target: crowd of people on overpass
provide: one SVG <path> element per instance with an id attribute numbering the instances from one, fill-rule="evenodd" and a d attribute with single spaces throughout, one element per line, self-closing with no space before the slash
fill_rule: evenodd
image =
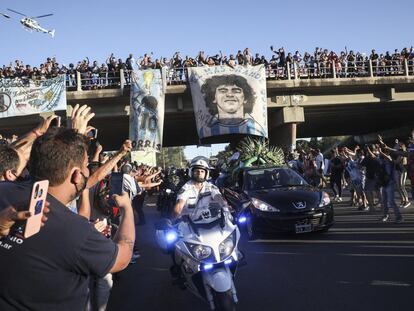
<path id="1" fill-rule="evenodd" d="M 164 57 L 154 58 L 153 53 L 145 54 L 135 59 L 132 53 L 125 59 L 115 57 L 113 54 L 109 55 L 105 62 L 91 61 L 87 58 L 81 61 L 67 65 L 58 62 L 55 57 L 49 58 L 38 66 L 26 65 L 20 60 L 16 60 L 8 65 L 3 65 L 0 69 L 0 78 L 20 78 L 24 80 L 41 80 L 51 78 L 61 74 L 67 75 L 67 88 L 76 88 L 77 84 L 76 73 L 80 73 L 82 89 L 112 88 L 120 86 L 120 69 L 124 70 L 125 80 L 129 84 L 129 72 L 136 68 L 147 69 L 151 68 L 156 69 L 167 68 L 169 83 L 186 83 L 186 67 L 226 65 L 232 67 L 239 65 L 264 65 L 268 79 L 285 79 L 289 77 L 310 78 L 355 77 L 367 76 L 371 74 L 376 76 L 401 75 L 406 72 L 405 62 L 407 62 L 409 74 L 413 74 L 414 60 L 414 54 L 413 47 L 409 48 L 396 49 L 392 52 L 388 51 L 379 53 L 374 49 L 368 54 L 351 50 L 346 48 L 338 53 L 334 51 L 318 47 L 312 52 L 286 51 L 284 47 L 276 49 L 270 46 L 270 56 L 258 53 L 252 53 L 249 48 L 227 55 L 221 52 L 208 56 L 204 51 L 200 51 L 195 57 L 189 56 L 182 56 L 179 52 L 175 52 L 170 58 Z"/>
<path id="2" fill-rule="evenodd" d="M 379 135 L 378 143 L 362 146 L 355 145 L 352 149 L 345 146 L 333 148 L 325 157 L 319 149 L 310 149 L 309 153 L 299 150 L 289 154 L 287 160 L 288 165 L 302 175 L 311 185 L 322 188 L 329 187 L 333 194 L 334 201 L 342 202 L 343 191 L 347 186 L 351 192 L 351 204 L 357 206 L 358 210 L 371 212 L 382 211 L 380 220 L 385 222 L 389 220 L 390 215 L 389 210 L 394 209 L 395 223 L 400 223 L 402 219 L 400 208 L 408 208 L 414 199 L 414 130 L 406 143 L 396 139 L 389 147 Z M 411 186 L 411 199 L 406 189 L 407 177 Z M 398 193 L 399 203 L 396 202 L 395 193 Z"/>

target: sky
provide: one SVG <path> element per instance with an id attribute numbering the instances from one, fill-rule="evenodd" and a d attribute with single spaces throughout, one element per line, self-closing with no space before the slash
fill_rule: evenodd
<path id="1" fill-rule="evenodd" d="M 16 0 L 0 0 L 0 12 L 9 14 L 12 18 L 7 20 L 0 15 L 0 65 L 7 64 L 16 59 L 22 60 L 25 64 L 38 65 L 48 57 L 55 56 L 60 64 L 75 63 L 87 57 L 92 61 L 104 62 L 111 53 L 124 59 L 132 52 L 136 58 L 145 53 L 154 53 L 154 58 L 163 57 L 170 57 L 178 50 L 182 56 L 188 55 L 196 56 L 199 50 L 204 50 L 207 55 L 216 55 L 220 50 L 227 55 L 249 47 L 251 52 L 263 54 L 270 58 L 270 44 L 276 48 L 283 47 L 289 51 L 312 52 L 317 47 L 323 47 L 338 53 L 346 47 L 350 50 L 368 53 L 374 48 L 379 52 L 391 51 L 414 45 L 413 39 L 412 16 L 414 9 L 414 1 L 406 0 L 386 3 L 375 0 L 362 0 L 332 1 L 318 0 L 312 1 L 298 0 L 294 1 L 258 0 L 253 1 L 237 0 L 212 0 L 208 1 L 160 0 L 153 2 L 126 0 L 111 1 L 105 0 L 96 1 Z M 7 11 L 7 7 L 31 16 L 36 16 L 51 13 L 55 15 L 38 20 L 41 26 L 48 29 L 56 29 L 55 39 L 45 34 L 25 31 L 19 22 L 20 16 Z"/>

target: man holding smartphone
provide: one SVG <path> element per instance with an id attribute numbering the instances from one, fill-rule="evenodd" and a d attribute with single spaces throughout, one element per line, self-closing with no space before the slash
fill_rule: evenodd
<path id="1" fill-rule="evenodd" d="M 0 310 L 56 310 L 57 305 L 59 310 L 84 310 L 86 303 L 89 276 L 102 277 L 108 273 L 121 271 L 129 265 L 135 238 L 135 232 L 132 207 L 127 194 L 115 195 L 114 199 L 121 211 L 121 218 L 119 228 L 113 240 L 107 239 L 92 226 L 87 219 L 71 212 L 65 205 L 80 194 L 86 186 L 89 174 L 87 157 L 86 124 L 91 119 L 90 108 L 75 106 L 75 114 L 79 115 L 83 125 L 75 129 L 53 128 L 34 142 L 29 161 L 30 173 L 34 180 L 49 180 L 49 187 L 47 199 L 50 203 L 47 223 L 39 233 L 27 239 L 23 239 L 11 233 L 0 245 Z M 30 199 L 31 182 L 18 184 L 14 183 L 0 183 L 0 212 L 9 206 L 20 207 L 27 206 Z"/>

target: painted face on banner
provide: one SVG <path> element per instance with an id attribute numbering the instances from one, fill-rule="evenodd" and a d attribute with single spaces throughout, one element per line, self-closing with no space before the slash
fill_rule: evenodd
<path id="1" fill-rule="evenodd" d="M 214 103 L 217 104 L 219 110 L 221 110 L 229 114 L 234 114 L 241 110 L 246 102 L 243 89 L 235 85 L 221 85 L 216 88 Z"/>

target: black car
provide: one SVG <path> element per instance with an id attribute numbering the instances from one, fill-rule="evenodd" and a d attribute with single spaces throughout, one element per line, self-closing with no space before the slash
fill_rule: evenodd
<path id="1" fill-rule="evenodd" d="M 333 206 L 327 193 L 311 186 L 298 174 L 288 167 L 254 167 L 252 168 L 242 168 L 238 174 L 236 185 L 223 189 L 224 196 L 236 212 L 239 222 L 244 220 L 250 240 L 254 238 L 259 233 L 274 233 L 278 232 L 295 233 L 304 233 L 316 231 L 326 231 L 334 224 L 334 215 Z"/>

